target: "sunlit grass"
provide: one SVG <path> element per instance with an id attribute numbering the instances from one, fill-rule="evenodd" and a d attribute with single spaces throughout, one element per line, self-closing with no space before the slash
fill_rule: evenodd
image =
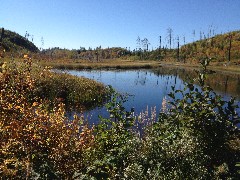
<path id="1" fill-rule="evenodd" d="M 64 69 L 97 69 L 104 68 L 109 69 L 107 68 L 124 69 L 131 69 L 150 68 L 155 68 L 160 66 L 160 62 L 156 61 L 149 61 L 131 60 L 115 59 L 113 60 L 104 60 L 97 62 L 96 61 L 92 62 L 91 62 L 87 60 L 64 60 L 44 61 L 40 61 L 40 65 L 41 64 L 44 66 L 51 66 L 55 68 Z"/>

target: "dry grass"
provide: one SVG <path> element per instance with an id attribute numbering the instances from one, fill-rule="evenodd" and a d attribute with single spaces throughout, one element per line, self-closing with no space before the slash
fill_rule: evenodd
<path id="1" fill-rule="evenodd" d="M 209 70 L 225 72 L 227 73 L 240 74 L 240 66 L 232 63 L 229 64 L 225 63 L 219 64 L 221 63 L 210 63 L 210 65 L 208 67 Z M 199 69 L 200 65 L 196 63 L 188 64 L 190 63 L 173 62 L 162 62 L 161 65 L 167 67 L 180 67 L 186 69 L 191 69 L 195 68 Z"/>
<path id="2" fill-rule="evenodd" d="M 104 60 L 97 62 L 96 61 L 92 62 L 85 60 L 63 60 L 45 61 L 41 61 L 40 63 L 45 66 L 51 66 L 55 68 L 65 69 L 98 69 L 103 68 L 110 69 L 108 68 L 123 69 L 132 69 L 151 68 L 155 68 L 160 66 L 160 62 L 156 61 L 140 61 L 128 60 L 114 59 L 112 60 Z"/>
<path id="3" fill-rule="evenodd" d="M 38 63 L 44 67 L 46 66 L 50 66 L 57 69 L 150 69 L 157 68 L 162 66 L 167 67 L 175 67 L 180 68 L 178 67 L 189 69 L 195 68 L 199 68 L 200 66 L 198 63 L 194 62 L 190 63 L 186 63 L 170 61 L 165 61 L 143 60 L 130 60 L 118 59 L 102 60 L 98 62 L 94 61 L 84 60 L 75 59 L 77 60 L 67 59 L 61 59 L 57 60 L 40 60 Z M 223 72 L 236 74 L 240 74 L 240 65 L 236 65 L 236 62 L 231 62 L 233 63 L 228 64 L 225 62 L 220 63 L 218 62 L 213 62 L 209 65 L 208 69 L 215 71 L 219 71 Z M 9 61 L 9 59 L 5 57 L 4 61 Z M 23 60 L 22 59 L 16 59 L 14 60 L 21 61 Z"/>

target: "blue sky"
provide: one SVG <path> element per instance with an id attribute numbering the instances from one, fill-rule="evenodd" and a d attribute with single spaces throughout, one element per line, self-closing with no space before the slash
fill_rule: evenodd
<path id="1" fill-rule="evenodd" d="M 44 40 L 44 48 L 57 47 L 73 49 L 77 49 L 81 46 L 86 48 L 90 47 L 94 48 L 101 45 L 103 48 L 110 47 L 127 47 L 136 48 L 136 41 L 138 36 L 142 39 L 147 37 L 150 43 L 150 48 L 158 47 L 159 43 L 159 36 L 162 36 L 162 42 L 167 44 L 167 29 L 172 28 L 174 37 L 179 36 L 181 41 L 185 35 L 186 42 L 190 42 L 199 38 L 200 31 L 208 33 L 211 25 L 216 33 L 226 32 L 234 30 L 240 30 L 240 0 L 120 0 L 116 1 L 110 0 L 19 0 L 1 0 L 0 7 L 0 27 L 14 31 L 24 36 L 26 31 L 30 34 L 34 36 L 33 41 L 38 47 L 41 47 L 41 36 Z M 195 38 L 193 34 L 194 29 L 196 33 Z"/>

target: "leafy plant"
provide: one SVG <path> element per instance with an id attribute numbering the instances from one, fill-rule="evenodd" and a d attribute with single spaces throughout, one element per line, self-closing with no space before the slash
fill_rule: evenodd
<path id="1" fill-rule="evenodd" d="M 129 162 L 129 156 L 135 152 L 136 144 L 134 135 L 132 129 L 135 116 L 132 116 L 132 112 L 127 112 L 123 106 L 124 101 L 126 100 L 124 96 L 117 93 L 110 87 L 113 94 L 111 101 L 106 104 L 109 114 L 109 118 L 104 118 L 100 117 L 100 122 L 95 128 L 95 145 L 89 153 L 89 157 L 91 157 L 91 161 L 88 169 L 87 170 L 87 174 L 94 177 L 98 179 L 115 178 L 119 178 L 123 177 L 124 167 L 126 167 Z"/>
<path id="2" fill-rule="evenodd" d="M 146 156 L 149 158 L 147 162 L 151 162 L 148 166 L 153 172 L 157 171 L 159 175 L 173 178 L 180 177 L 186 179 L 198 178 L 223 177 L 234 176 L 237 174 L 230 174 L 235 172 L 234 165 L 236 163 L 239 151 L 232 151 L 230 144 L 231 140 L 239 138 L 239 130 L 236 125 L 238 123 L 239 116 L 235 110 L 239 107 L 235 104 L 234 97 L 228 101 L 224 100 L 209 87 L 205 85 L 205 81 L 207 70 L 206 68 L 209 62 L 208 57 L 201 62 L 203 67 L 198 79 L 201 87 L 197 87 L 191 83 L 187 83 L 184 90 L 176 90 L 172 86 L 172 92 L 168 95 L 173 99 L 169 102 L 172 107 L 167 113 L 162 112 L 159 116 L 159 122 L 157 122 L 149 132 L 146 143 Z M 225 170 L 216 174 L 216 168 L 224 165 L 227 167 Z M 176 94 L 181 94 L 181 99 L 177 98 Z"/>

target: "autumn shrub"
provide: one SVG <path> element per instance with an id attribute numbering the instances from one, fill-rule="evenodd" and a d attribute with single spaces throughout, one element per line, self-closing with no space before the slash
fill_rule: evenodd
<path id="1" fill-rule="evenodd" d="M 0 92 L 0 176 L 5 179 L 10 179 L 14 178 L 21 179 L 37 177 L 51 179 L 64 179 L 73 177 L 75 173 L 85 166 L 82 162 L 82 151 L 90 146 L 93 142 L 92 129 L 85 125 L 82 118 L 76 116 L 70 121 L 65 115 L 65 108 L 63 103 L 55 104 L 53 108 L 49 110 L 48 101 L 42 100 L 34 95 L 36 79 L 31 75 L 31 62 L 26 62 L 22 64 L 6 63 L 1 67 Z"/>

